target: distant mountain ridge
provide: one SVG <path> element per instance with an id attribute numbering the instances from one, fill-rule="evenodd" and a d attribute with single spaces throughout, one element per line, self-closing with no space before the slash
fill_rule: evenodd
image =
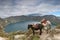
<path id="1" fill-rule="evenodd" d="M 28 16 L 44 16 L 42 14 L 38 13 L 35 13 L 31 14 L 26 15 Z"/>
<path id="2" fill-rule="evenodd" d="M 39 16 L 32 16 L 28 15 L 30 16 L 23 15 L 21 16 L 14 16 L 6 18 L 4 19 L 6 20 L 10 23 L 14 23 L 18 22 L 31 20 L 40 21 L 44 18 L 46 18 L 46 19 L 51 21 L 52 22 L 58 23 L 59 24 L 60 23 L 60 19 L 57 17 L 53 15 L 49 15 Z"/>

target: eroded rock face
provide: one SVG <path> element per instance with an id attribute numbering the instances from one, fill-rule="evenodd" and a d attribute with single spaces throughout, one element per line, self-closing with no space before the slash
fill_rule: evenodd
<path id="1" fill-rule="evenodd" d="M 0 40 L 8 40 L 8 38 L 0 37 Z"/>
<path id="2" fill-rule="evenodd" d="M 54 29 L 52 30 L 51 31 L 51 32 L 47 34 L 48 33 L 43 32 L 41 36 L 40 35 L 40 40 L 60 40 L 60 29 Z"/>
<path id="3" fill-rule="evenodd" d="M 54 34 L 54 39 L 56 40 L 60 40 L 60 34 L 56 34 L 55 36 Z"/>
<path id="4" fill-rule="evenodd" d="M 50 36 L 45 39 L 46 40 L 60 40 L 60 33 L 58 37 L 58 35 L 54 35 L 53 37 Z"/>
<path id="5" fill-rule="evenodd" d="M 54 40 L 60 40 L 60 29 L 57 29 L 56 27 L 54 35 Z"/>
<path id="6" fill-rule="evenodd" d="M 60 40 L 60 29 L 53 29 L 55 30 L 51 30 L 53 31 L 51 32 L 49 37 L 46 39 L 50 38 L 52 40 Z"/>

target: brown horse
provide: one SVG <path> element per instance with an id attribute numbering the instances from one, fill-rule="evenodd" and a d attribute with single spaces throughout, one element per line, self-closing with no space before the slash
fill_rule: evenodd
<path id="1" fill-rule="evenodd" d="M 33 32 L 33 36 L 35 34 L 35 31 L 34 30 L 40 30 L 40 33 L 39 34 L 41 35 L 42 34 L 42 30 L 44 26 L 42 24 L 37 24 L 37 25 L 35 25 L 35 26 L 31 24 L 28 25 L 28 29 L 30 29 L 31 28 Z M 33 27 L 34 26 L 34 27 Z"/>

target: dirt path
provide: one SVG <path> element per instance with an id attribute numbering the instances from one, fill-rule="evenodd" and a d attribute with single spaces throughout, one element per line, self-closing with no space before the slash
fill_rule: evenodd
<path id="1" fill-rule="evenodd" d="M 60 40 L 60 34 L 56 34 L 58 35 L 54 35 L 54 39 L 56 40 Z"/>
<path id="2" fill-rule="evenodd" d="M 40 40 L 60 40 L 60 30 L 55 30 L 59 33 L 55 34 L 54 33 L 52 34 L 48 33 L 48 34 L 44 32 L 43 32 L 41 36 L 40 34 Z M 53 36 L 52 37 L 52 35 L 53 35 Z"/>
<path id="3" fill-rule="evenodd" d="M 46 40 L 46 38 L 50 35 L 46 33 L 42 33 L 42 35 L 40 35 L 40 40 Z"/>

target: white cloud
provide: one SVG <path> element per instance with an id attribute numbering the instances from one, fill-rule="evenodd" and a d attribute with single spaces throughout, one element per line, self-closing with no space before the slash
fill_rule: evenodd
<path id="1" fill-rule="evenodd" d="M 16 0 L 15 3 L 17 4 L 13 5 L 9 4 L 9 6 L 5 1 L 6 5 L 1 5 L 0 8 L 0 17 L 4 18 L 5 17 L 13 16 L 24 15 L 34 13 L 36 13 L 45 14 L 43 15 L 48 14 L 51 12 L 60 11 L 60 5 L 55 6 L 55 5 L 48 4 L 44 3 L 40 3 L 40 0 L 36 1 L 38 0 L 21 0 L 23 1 Z M 10 1 L 10 3 L 11 3 L 11 2 Z"/>

